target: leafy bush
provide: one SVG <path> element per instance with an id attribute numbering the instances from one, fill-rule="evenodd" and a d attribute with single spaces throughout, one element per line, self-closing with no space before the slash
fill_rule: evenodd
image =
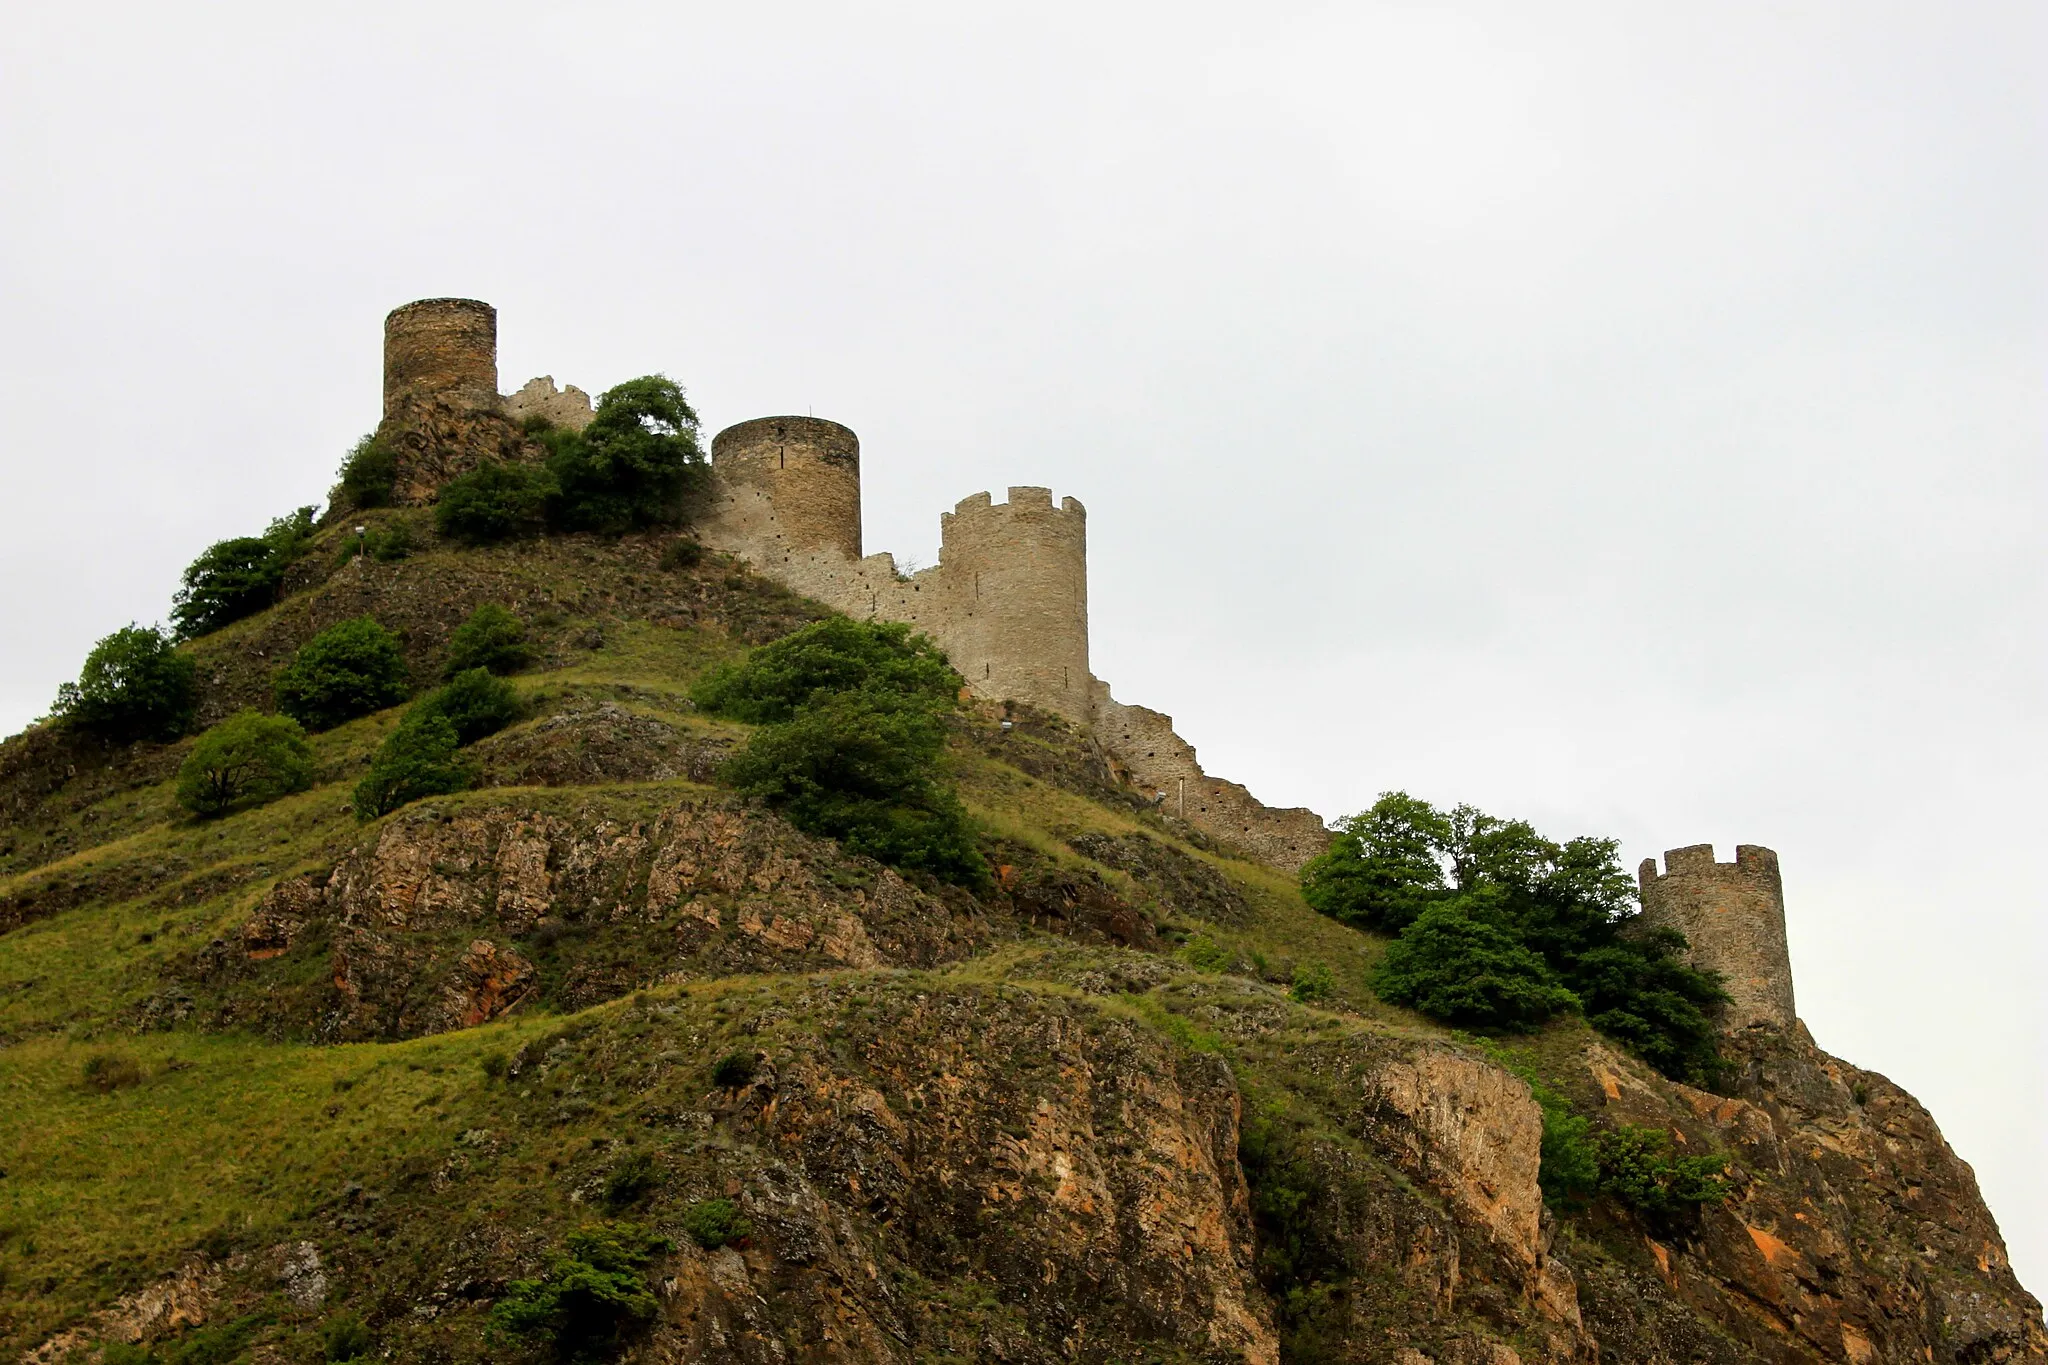
<path id="1" fill-rule="evenodd" d="M 932 641 L 903 624 L 830 617 L 705 673 L 691 689 L 692 698 L 703 710 L 753 724 L 779 724 L 791 720 L 798 710 L 836 694 L 860 690 L 876 696 L 891 694 L 940 710 L 954 705 L 963 682 Z"/>
<path id="2" fill-rule="evenodd" d="M 513 686 L 479 666 L 458 674 L 448 683 L 415 703 L 408 713 L 408 720 L 442 717 L 453 727 L 459 745 L 465 746 L 506 727 L 518 719 L 522 708 Z"/>
<path id="3" fill-rule="evenodd" d="M 1200 971 L 1222 973 L 1234 964 L 1235 956 L 1231 950 L 1217 943 L 1207 934 L 1198 934 L 1186 942 L 1178 953 L 1181 958 Z"/>
<path id="4" fill-rule="evenodd" d="M 262 536 L 235 538 L 216 543 L 184 570 L 171 614 L 179 636 L 189 639 L 206 634 L 273 605 L 288 566 L 302 556 L 313 535 L 313 508 L 308 505 L 273 521 Z"/>
<path id="5" fill-rule="evenodd" d="M 660 560 L 660 566 L 663 570 L 673 572 L 694 568 L 700 564 L 704 556 L 704 549 L 701 543 L 692 536 L 681 536 L 670 542 L 665 548 Z"/>
<path id="6" fill-rule="evenodd" d="M 313 731 L 323 730 L 404 700 L 407 694 L 407 670 L 398 638 L 368 615 L 331 626 L 308 641 L 275 679 L 274 692 L 278 709 Z"/>
<path id="7" fill-rule="evenodd" d="M 458 736 L 451 722 L 443 716 L 430 714 L 420 716 L 408 715 L 378 749 L 369 770 L 354 790 L 353 806 L 357 819 L 369 821 L 416 799 L 464 790 L 474 781 L 474 770 L 458 755 Z"/>
<path id="8" fill-rule="evenodd" d="M 698 439 L 698 419 L 679 384 L 658 374 L 624 382 L 600 395 L 592 421 L 580 433 L 557 427 L 537 434 L 550 449 L 548 468 L 558 487 L 549 518 L 559 529 L 617 533 L 636 528 L 675 524 L 682 519 L 685 495 L 701 484 L 707 467 Z"/>
<path id="9" fill-rule="evenodd" d="M 1574 1113 L 1563 1098 L 1539 1083 L 1532 1083 L 1532 1093 L 1541 1108 L 1542 1120 L 1539 1171 L 1539 1184 L 1546 1202 L 1555 1209 L 1581 1208 L 1599 1188 L 1600 1170 L 1597 1149 L 1589 1136 L 1589 1120 Z"/>
<path id="10" fill-rule="evenodd" d="M 375 1346 L 374 1336 L 361 1318 L 352 1313 L 342 1313 L 328 1323 L 322 1334 L 323 1359 L 330 1362 L 348 1362 L 368 1358 Z"/>
<path id="11" fill-rule="evenodd" d="M 140 1084 L 145 1078 L 141 1064 L 125 1053 L 113 1052 L 99 1052 L 89 1057 L 82 1066 L 81 1081 L 86 1088 L 102 1094 L 109 1094 L 120 1089 Z"/>
<path id="12" fill-rule="evenodd" d="M 551 1346 L 558 1359 L 602 1358 L 610 1354 L 629 1330 L 652 1319 L 658 1307 L 643 1268 L 672 1244 L 629 1224 L 613 1224 L 570 1235 L 566 1251 L 555 1254 L 542 1278 L 513 1281 L 491 1312 L 492 1322 L 503 1331 Z"/>
<path id="13" fill-rule="evenodd" d="M 629 1157 L 612 1170 L 606 1179 L 603 1196 L 606 1205 L 614 1210 L 623 1210 L 641 1201 L 661 1185 L 662 1177 L 652 1158 L 643 1152 Z"/>
<path id="14" fill-rule="evenodd" d="M 1728 1162 L 1719 1154 L 1673 1157 L 1670 1135 L 1660 1129 L 1624 1125 L 1598 1134 L 1595 1139 L 1600 1173 L 1600 1190 L 1630 1207 L 1655 1217 L 1667 1217 L 1726 1198 L 1729 1186 L 1723 1176 Z"/>
<path id="15" fill-rule="evenodd" d="M 722 1089 L 739 1089 L 748 1084 L 757 1073 L 758 1061 L 754 1053 L 734 1052 L 720 1059 L 713 1068 L 712 1075 L 713 1084 Z"/>
<path id="16" fill-rule="evenodd" d="M 534 654 L 527 640 L 525 625 L 517 615 L 498 604 L 483 604 L 449 636 L 449 657 L 444 671 L 450 677 L 474 668 L 483 668 L 500 675 L 514 673 L 530 664 Z"/>
<path id="17" fill-rule="evenodd" d="M 693 1202 L 684 1212 L 681 1220 L 685 1232 L 703 1249 L 712 1250 L 746 1237 L 751 1231 L 751 1225 L 732 1201 L 722 1198 Z"/>
<path id="18" fill-rule="evenodd" d="M 555 477 L 545 466 L 491 461 L 450 481 L 440 491 L 435 506 L 436 527 L 442 535 L 471 544 L 490 544 L 538 534 L 546 528 L 550 501 L 559 493 Z"/>
<path id="19" fill-rule="evenodd" d="M 178 770 L 176 793 L 181 806 L 203 817 L 218 817 L 242 801 L 258 804 L 310 787 L 313 776 L 313 754 L 302 727 L 289 717 L 267 715 L 246 708 L 206 731 Z"/>
<path id="20" fill-rule="evenodd" d="M 338 499 L 355 509 L 367 509 L 390 505 L 395 492 L 397 469 L 395 453 L 372 434 L 363 436 L 346 456 L 339 472 Z"/>
<path id="21" fill-rule="evenodd" d="M 946 729 L 935 710 L 892 695 L 863 691 L 840 694 L 805 707 L 786 723 L 763 728 L 723 767 L 722 776 L 742 794 L 763 800 L 800 829 L 839 840 L 848 851 L 903 868 L 918 869 L 968 886 L 986 883 L 987 873 L 959 799 L 939 779 Z"/>
<path id="22" fill-rule="evenodd" d="M 1289 994 L 1296 1003 L 1312 1003 L 1330 998 L 1334 990 L 1334 977 L 1328 966 L 1320 962 L 1295 967 Z"/>
<path id="23" fill-rule="evenodd" d="M 196 667 L 191 659 L 176 652 L 172 640 L 159 629 L 131 624 L 101 639 L 88 655 L 77 682 L 61 685 L 52 712 L 68 724 L 123 742 L 142 738 L 166 740 L 178 737 L 189 726 L 196 710 Z"/>
<path id="24" fill-rule="evenodd" d="M 1560 843 L 1543 838 L 1527 822 L 1497 819 L 1464 805 L 1444 813 L 1405 793 L 1386 793 L 1371 809 L 1344 822 L 1329 851 L 1303 869 L 1303 894 L 1317 910 L 1354 926 L 1406 936 L 1433 908 L 1458 906 L 1467 921 L 1478 922 L 1539 958 L 1556 984 L 1574 995 L 1593 1026 L 1629 1044 L 1668 1076 L 1697 1083 L 1712 1080 L 1719 1066 L 1709 1008 L 1724 997 L 1714 977 L 1683 963 L 1684 939 L 1673 931 L 1645 932 L 1638 921 L 1634 883 L 1618 864 L 1614 840 L 1583 837 Z M 1504 1028 L 1516 1010 L 1503 1000 L 1490 1023 L 1467 990 L 1460 1022 Z M 1397 988 L 1447 1007 L 1456 993 L 1432 996 L 1412 973 Z M 1434 1005 L 1416 1005 L 1447 1020 Z"/>
<path id="25" fill-rule="evenodd" d="M 1530 1028 L 1578 1004 L 1577 998 L 1557 980 L 1542 956 L 1523 946 L 1508 928 L 1468 904 L 1453 902 L 1431 906 L 1391 945 L 1372 975 L 1372 986 L 1384 1000 L 1408 1006 L 1449 1023 L 1478 1028 Z"/>

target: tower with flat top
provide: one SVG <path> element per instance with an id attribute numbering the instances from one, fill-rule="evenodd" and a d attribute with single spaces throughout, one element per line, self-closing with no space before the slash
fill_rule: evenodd
<path id="1" fill-rule="evenodd" d="M 1664 872 L 1659 875 L 1656 858 L 1646 859 L 1638 869 L 1645 926 L 1675 929 L 1687 938 L 1691 965 L 1719 973 L 1730 1000 L 1723 1013 L 1724 1027 L 1730 1031 L 1758 1025 L 1790 1030 L 1796 1018 L 1779 861 L 1772 849 L 1738 844 L 1734 863 L 1715 862 L 1713 845 L 1703 844 L 1666 851 Z"/>

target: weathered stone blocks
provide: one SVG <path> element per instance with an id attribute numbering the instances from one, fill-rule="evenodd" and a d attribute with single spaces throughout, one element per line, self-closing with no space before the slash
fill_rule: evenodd
<path id="1" fill-rule="evenodd" d="M 1693 965 L 1720 973 L 1731 1000 L 1722 1017 L 1729 1031 L 1760 1024 L 1785 1031 L 1794 1025 L 1795 1011 L 1778 855 L 1766 847 L 1739 844 L 1734 863 L 1716 863 L 1712 845 L 1703 844 L 1666 851 L 1664 874 L 1658 875 L 1656 859 L 1645 859 L 1639 871 L 1645 925 L 1675 929 L 1687 938 Z"/>

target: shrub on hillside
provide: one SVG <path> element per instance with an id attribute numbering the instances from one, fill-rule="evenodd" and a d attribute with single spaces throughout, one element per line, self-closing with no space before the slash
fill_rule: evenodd
<path id="1" fill-rule="evenodd" d="M 361 438 L 345 457 L 338 476 L 337 500 L 355 509 L 370 509 L 389 505 L 394 498 L 397 470 L 395 453 L 372 433 Z"/>
<path id="2" fill-rule="evenodd" d="M 561 530 L 611 533 L 677 523 L 682 519 L 686 495 L 702 484 L 706 467 L 698 436 L 698 419 L 680 386 L 663 375 L 651 375 L 624 382 L 600 395 L 592 421 L 580 433 L 557 427 L 538 434 L 551 451 L 547 463 L 558 489 L 550 508 L 550 522 Z"/>
<path id="3" fill-rule="evenodd" d="M 248 708 L 226 719 L 203 734 L 178 770 L 176 792 L 180 805 L 202 817 L 215 817 L 242 803 L 258 804 L 310 787 L 313 775 L 313 754 L 300 724 L 286 716 L 269 716 Z"/>
<path id="4" fill-rule="evenodd" d="M 684 535 L 672 540 L 664 549 L 659 562 L 662 569 L 671 572 L 683 571 L 697 567 L 704 558 L 704 546 L 692 536 Z"/>
<path id="5" fill-rule="evenodd" d="M 185 569 L 173 600 L 172 617 L 179 635 L 187 639 L 203 635 L 274 604 L 288 566 L 302 556 L 313 535 L 313 508 L 308 505 L 273 521 L 262 536 L 235 538 L 216 543 Z"/>
<path id="6" fill-rule="evenodd" d="M 450 481 L 440 491 L 435 506 L 436 527 L 443 536 L 474 545 L 491 544 L 538 534 L 546 528 L 550 503 L 558 491 L 556 478 L 545 466 L 491 461 Z"/>
<path id="7" fill-rule="evenodd" d="M 762 729 L 725 766 L 722 775 L 743 794 L 763 800 L 801 830 L 838 839 L 848 851 L 967 885 L 984 884 L 988 875 L 960 801 L 940 779 L 946 729 L 935 709 L 886 692 L 861 691 L 838 694 L 804 707 L 787 722 Z"/>
<path id="8" fill-rule="evenodd" d="M 456 728 L 442 715 L 407 716 L 377 750 L 369 770 L 354 789 L 353 810 L 359 820 L 374 819 L 417 799 L 465 790 L 474 780 L 474 770 L 460 756 Z"/>
<path id="9" fill-rule="evenodd" d="M 1522 945 L 1509 929 L 1479 907 L 1453 901 L 1426 909 L 1387 950 L 1371 979 L 1374 990 L 1383 998 L 1459 1026 L 1492 1029 L 1532 1028 L 1579 1004 L 1576 997 L 1560 983 L 1540 955 Z"/>
<path id="10" fill-rule="evenodd" d="M 878 696 L 893 695 L 930 708 L 953 706 L 963 682 L 931 640 L 903 624 L 830 617 L 816 622 L 736 660 L 711 669 L 692 686 L 691 697 L 703 710 L 753 724 L 787 723 L 802 708 L 836 694 L 859 690 Z"/>
<path id="11" fill-rule="evenodd" d="M 129 625 L 100 640 L 89 653 L 77 681 L 61 685 L 52 713 L 66 723 L 120 742 L 142 739 L 169 740 L 183 734 L 196 712 L 196 669 L 192 660 L 176 651 L 172 640 L 158 628 Z"/>
<path id="12" fill-rule="evenodd" d="M 498 604 L 484 604 L 451 634 L 445 673 L 450 677 L 477 667 L 499 675 L 515 673 L 532 662 L 534 652 L 528 642 L 524 623 L 513 612 Z"/>
<path id="13" fill-rule="evenodd" d="M 1600 1172 L 1599 1189 L 1632 1208 L 1655 1217 L 1669 1217 L 1707 1203 L 1718 1202 L 1727 1196 L 1726 1157 L 1712 1153 L 1690 1156 L 1673 1156 L 1671 1139 L 1663 1129 L 1626 1126 L 1598 1133 L 1594 1140 Z"/>
<path id="14" fill-rule="evenodd" d="M 85 1088 L 101 1094 L 107 1094 L 142 1083 L 145 1077 L 141 1064 L 128 1054 L 117 1052 L 98 1052 L 88 1058 L 81 1069 L 81 1081 Z"/>
<path id="15" fill-rule="evenodd" d="M 375 1347 L 374 1335 L 360 1317 L 352 1313 L 344 1312 L 330 1321 L 322 1333 L 322 1357 L 329 1362 L 341 1363 L 368 1359 Z"/>
<path id="16" fill-rule="evenodd" d="M 695 1201 L 687 1207 L 681 1219 L 684 1232 L 704 1250 L 713 1250 L 748 1236 L 752 1230 L 750 1223 L 731 1200 L 721 1198 Z"/>
<path id="17" fill-rule="evenodd" d="M 1690 1082 L 1710 1081 L 1719 1066 L 1709 1009 L 1724 997 L 1714 977 L 1684 964 L 1682 935 L 1643 931 L 1636 913 L 1634 881 L 1618 866 L 1616 841 L 1583 836 L 1560 843 L 1542 837 L 1527 822 L 1498 819 L 1463 805 L 1446 813 L 1397 791 L 1343 823 L 1329 851 L 1303 868 L 1303 895 L 1321 912 L 1355 926 L 1406 937 L 1433 908 L 1452 907 L 1538 957 L 1557 984 L 1574 994 L 1593 1026 L 1629 1044 L 1667 1075 Z M 1419 1000 L 1451 1001 L 1450 995 L 1432 995 L 1418 979 L 1403 985 Z"/>
<path id="18" fill-rule="evenodd" d="M 500 730 L 518 720 L 522 706 L 512 685 L 478 666 L 456 675 L 451 681 L 414 704 L 408 714 L 408 721 L 438 716 L 448 721 L 455 733 L 459 744 L 465 746 Z"/>
<path id="19" fill-rule="evenodd" d="M 626 1332 L 652 1319 L 659 1307 L 643 1271 L 656 1255 L 671 1248 L 669 1241 L 628 1224 L 611 1224 L 570 1235 L 566 1251 L 553 1255 L 543 1277 L 513 1281 L 491 1312 L 491 1320 L 498 1329 L 549 1346 L 560 1359 L 609 1358 Z"/>
<path id="20" fill-rule="evenodd" d="M 331 626 L 304 644 L 273 682 L 277 708 L 312 731 L 323 730 L 405 700 L 408 690 L 406 665 L 398 638 L 368 615 Z"/>

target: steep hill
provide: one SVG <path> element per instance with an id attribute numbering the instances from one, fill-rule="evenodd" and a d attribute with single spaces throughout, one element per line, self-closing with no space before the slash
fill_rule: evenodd
<path id="1" fill-rule="evenodd" d="M 343 557 L 346 527 L 327 527 L 295 566 L 280 604 L 182 647 L 198 662 L 202 725 L 268 700 L 271 673 L 320 628 L 368 613 L 400 634 L 414 679 L 438 678 L 453 629 L 481 604 L 509 606 L 531 626 L 540 659 L 515 677 L 525 719 L 475 746 L 480 784 L 360 823 L 349 796 L 402 707 L 316 734 L 311 788 L 210 822 L 176 805 L 173 775 L 196 740 L 116 745 L 46 722 L 0 748 L 0 1334 L 20 1360 L 543 1360 L 1274 1362 L 1982 1362 L 2048 1358 L 2039 1305 L 2016 1283 L 1971 1174 L 1910 1095 L 1790 1034 L 1750 1029 L 1731 1039 L 1724 1094 L 1673 1083 L 1574 1019 L 1505 1040 L 1460 1036 L 1374 998 L 1364 979 L 1386 944 L 1311 912 L 1290 876 L 1232 857 L 1128 788 L 1087 735 L 1048 715 L 974 702 L 954 719 L 947 761 L 994 877 L 978 892 L 855 857 L 719 787 L 716 774 L 749 728 L 699 713 L 688 686 L 705 669 L 826 613 L 722 556 L 664 569 L 663 538 L 556 536 L 485 551 L 442 545 L 418 510 L 369 513 L 373 533 L 404 521 L 419 550 L 393 562 Z M 1680 1152 L 1726 1154 L 1726 1197 L 1666 1206 L 1616 1193 L 1545 1205 L 1546 1120 L 1570 1110 L 1599 1130 L 1656 1129 Z M 519 1333 L 508 1303 L 551 1313 L 553 1329 Z"/>

